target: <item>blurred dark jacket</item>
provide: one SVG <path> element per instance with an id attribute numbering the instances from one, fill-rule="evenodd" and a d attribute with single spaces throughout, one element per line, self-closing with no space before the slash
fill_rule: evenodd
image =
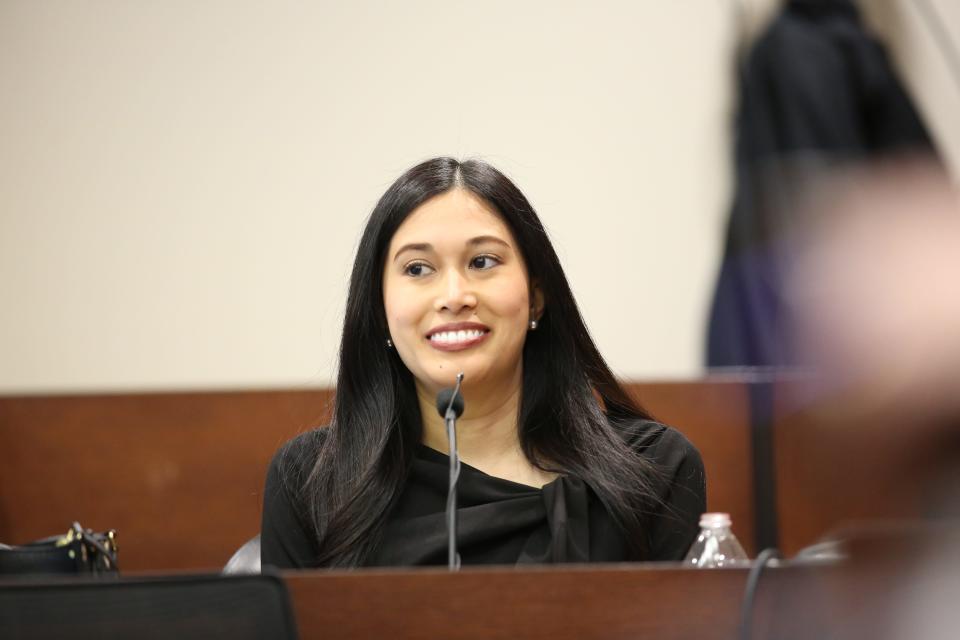
<path id="1" fill-rule="evenodd" d="M 735 149 L 735 193 L 727 230 L 724 255 L 710 314 L 707 345 L 707 366 L 774 366 L 799 364 L 790 347 L 790 319 L 782 295 L 780 242 L 796 220 L 807 185 L 821 172 L 835 166 L 909 152 L 934 153 L 931 138 L 892 68 L 882 45 L 865 30 L 856 7 L 848 0 L 795 0 L 787 3 L 751 50 L 742 67 Z"/>

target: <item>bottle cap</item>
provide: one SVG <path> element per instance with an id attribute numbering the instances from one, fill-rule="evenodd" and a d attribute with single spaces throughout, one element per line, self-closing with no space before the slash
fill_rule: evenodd
<path id="1" fill-rule="evenodd" d="M 730 527 L 731 523 L 731 519 L 728 513 L 722 513 L 717 512 L 713 513 L 706 513 L 702 514 L 699 523 L 700 527 L 707 528 L 715 528 Z"/>

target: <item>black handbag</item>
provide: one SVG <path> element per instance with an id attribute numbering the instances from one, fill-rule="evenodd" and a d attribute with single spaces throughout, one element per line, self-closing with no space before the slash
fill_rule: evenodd
<path id="1" fill-rule="evenodd" d="M 66 534 L 43 539 L 19 546 L 11 546 L 0 544 L 0 575 L 51 574 L 62 574 L 115 575 L 118 573 L 116 531 L 110 530 L 104 533 L 96 533 L 89 529 L 85 529 L 76 521 Z"/>

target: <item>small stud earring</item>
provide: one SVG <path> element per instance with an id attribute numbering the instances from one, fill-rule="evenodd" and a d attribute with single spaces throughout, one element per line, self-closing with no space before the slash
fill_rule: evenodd
<path id="1" fill-rule="evenodd" d="M 536 330 L 538 325 L 537 321 L 535 320 L 531 320 L 529 324 L 530 331 L 531 330 Z"/>
<path id="2" fill-rule="evenodd" d="M 386 346 L 388 349 L 393 347 L 394 346 L 391 339 L 387 337 L 386 342 Z"/>

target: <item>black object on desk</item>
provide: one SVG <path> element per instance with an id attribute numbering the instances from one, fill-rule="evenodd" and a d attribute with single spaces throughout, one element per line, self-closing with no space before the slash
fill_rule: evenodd
<path id="1" fill-rule="evenodd" d="M 245 576 L 193 575 L 161 578 L 102 580 L 71 579 L 32 581 L 0 582 L 0 636 L 6 640 L 86 639 L 152 638 L 249 640 L 296 639 L 297 635 L 295 620 L 286 587 L 280 578 L 272 575 Z"/>

